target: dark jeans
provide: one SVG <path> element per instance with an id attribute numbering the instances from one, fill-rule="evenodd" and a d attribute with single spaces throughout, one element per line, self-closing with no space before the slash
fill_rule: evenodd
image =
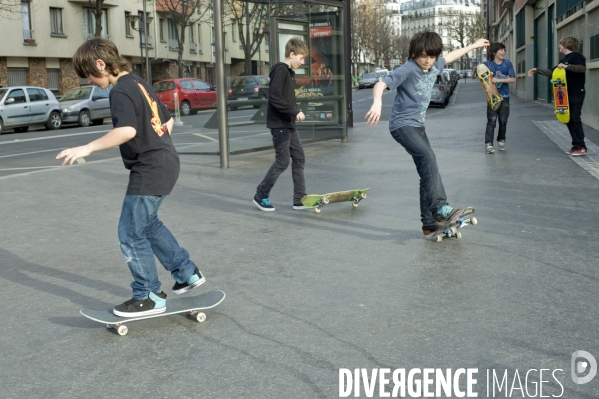
<path id="1" fill-rule="evenodd" d="M 131 284 L 133 291 L 133 298 L 138 300 L 147 298 L 150 292 L 161 292 L 161 286 L 156 268 L 155 255 L 177 282 L 183 283 L 192 275 L 196 267 L 195 263 L 190 260 L 188 252 L 180 246 L 174 237 L 158 218 L 157 212 L 165 196 L 131 195 L 126 195 L 123 204 L 118 229 L 118 235 L 122 252 L 133 276 L 135 281 Z"/>
<path id="2" fill-rule="evenodd" d="M 405 126 L 391 132 L 392 137 L 405 148 L 408 153 L 412 156 L 420 178 L 420 198 L 421 220 L 424 227 L 432 230 L 436 229 L 436 225 L 434 217 L 437 212 L 442 206 L 447 204 L 446 194 L 441 180 L 436 161 L 436 156 L 431 148 L 424 128 Z"/>
<path id="3" fill-rule="evenodd" d="M 578 96 L 569 98 L 570 121 L 566 124 L 570 133 L 572 140 L 572 145 L 573 149 L 586 148 L 585 141 L 585 136 L 581 119 L 581 113 L 585 95 L 583 94 L 582 96 Z"/>
<path id="4" fill-rule="evenodd" d="M 271 129 L 271 133 L 273 137 L 273 143 L 276 154 L 275 162 L 271 166 L 263 180 L 257 188 L 257 194 L 259 198 L 268 198 L 271 190 L 278 178 L 288 167 L 291 159 L 292 163 L 292 177 L 294 185 L 294 204 L 300 204 L 302 197 L 306 195 L 304 172 L 305 157 L 303 148 L 296 129 Z"/>
<path id="5" fill-rule="evenodd" d="M 500 106 L 498 110 L 493 110 L 487 102 L 487 121 L 485 137 L 485 143 L 489 143 L 493 144 L 494 140 L 494 132 L 497 120 L 499 118 L 499 127 L 497 137 L 497 141 L 501 140 L 505 141 L 507 123 L 509 115 L 509 98 L 503 98 Z"/>

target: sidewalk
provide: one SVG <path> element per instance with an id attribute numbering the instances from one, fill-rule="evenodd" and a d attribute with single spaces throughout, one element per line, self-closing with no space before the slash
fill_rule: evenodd
<path id="1" fill-rule="evenodd" d="M 486 397 L 486 370 L 509 371 L 510 386 L 515 369 L 523 375 L 528 369 L 562 369 L 556 374 L 567 398 L 598 398 L 598 379 L 586 385 L 575 385 L 570 377 L 571 353 L 582 349 L 598 357 L 597 323 L 599 244 L 595 241 L 599 182 L 550 139 L 561 134 L 550 111 L 538 104 L 513 98 L 506 151 L 485 155 L 483 137 L 486 114 L 481 85 L 460 84 L 451 105 L 427 119 L 427 133 L 433 146 L 451 205 L 474 205 L 479 225 L 464 229 L 462 240 L 427 241 L 420 232 L 418 178 L 412 160 L 389 134 L 386 121 L 373 128 L 356 122 L 346 145 L 335 141 L 306 145 L 306 180 L 309 193 L 369 187 L 368 197 L 354 210 L 349 203 L 326 205 L 320 214 L 292 210 L 292 183 L 289 169 L 281 176 L 270 196 L 276 212 L 261 212 L 252 203 L 253 192 L 274 159 L 272 151 L 232 156 L 230 170 L 219 169 L 219 157 L 185 155 L 176 189 L 163 203 L 160 217 L 197 262 L 208 280 L 198 291 L 222 289 L 228 296 L 220 306 L 206 312 L 209 319 L 201 324 L 177 315 L 130 323 L 128 336 L 120 337 L 79 315 L 79 308 L 108 308 L 129 298 L 131 278 L 119 248 L 116 230 L 128 174 L 118 159 L 86 164 L 0 179 L 0 301 L 4 329 L 0 339 L 0 380 L 5 398 L 102 398 L 116 394 L 129 398 L 314 398 L 339 397 L 339 369 L 478 368 L 478 397 Z M 550 377 L 543 375 L 543 395 L 559 395 L 561 387 Z M 164 291 L 172 298 L 170 276 L 159 266 Z M 538 372 L 527 383 L 539 382 Z"/>

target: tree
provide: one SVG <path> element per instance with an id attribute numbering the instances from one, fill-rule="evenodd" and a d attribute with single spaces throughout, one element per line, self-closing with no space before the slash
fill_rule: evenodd
<path id="1" fill-rule="evenodd" d="M 170 18 L 174 25 L 176 38 L 178 43 L 178 57 L 176 62 L 178 70 L 178 77 L 183 77 L 183 73 L 185 66 L 183 59 L 183 53 L 185 45 L 185 28 L 205 18 L 210 10 L 209 2 L 203 3 L 203 0 L 156 0 L 156 11 L 169 14 Z"/>
<path id="2" fill-rule="evenodd" d="M 12 19 L 16 19 L 21 17 L 20 13 L 21 13 L 21 0 L 0 0 L 0 18 Z"/>
<path id="3" fill-rule="evenodd" d="M 101 37 L 102 29 L 102 11 L 104 0 L 97 0 L 95 1 L 89 0 L 89 6 L 92 11 L 95 18 L 95 25 L 94 36 L 98 38 Z"/>
<path id="4" fill-rule="evenodd" d="M 231 0 L 227 0 L 227 4 L 231 21 L 236 28 L 241 46 L 244 52 L 245 60 L 245 75 L 252 75 L 251 61 L 254 55 L 260 50 L 260 46 L 265 36 L 265 29 L 268 25 L 269 11 L 267 3 L 253 3 L 250 5 L 249 1 Z"/>
<path id="5" fill-rule="evenodd" d="M 470 43 L 474 43 L 477 40 L 481 38 L 487 37 L 487 24 L 486 19 L 479 15 L 472 15 L 472 22 L 469 26 L 467 32 L 467 36 Z M 482 58 L 482 49 L 477 49 L 478 54 L 477 58 L 479 63 L 483 61 Z"/>

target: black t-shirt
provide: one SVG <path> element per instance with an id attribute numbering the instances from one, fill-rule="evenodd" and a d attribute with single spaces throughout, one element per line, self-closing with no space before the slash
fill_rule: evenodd
<path id="1" fill-rule="evenodd" d="M 568 87 L 568 93 L 569 97 L 575 97 L 579 96 L 584 95 L 585 77 L 586 73 L 577 73 L 569 71 L 566 67 L 566 79 Z M 577 52 L 571 52 L 559 61 L 559 63 L 571 65 L 581 65 L 586 66 L 586 59 L 581 53 Z"/>
<path id="2" fill-rule="evenodd" d="M 170 193 L 178 178 L 180 169 L 178 154 L 173 146 L 170 135 L 167 130 L 161 126 L 171 119 L 171 115 L 165 105 L 158 99 L 153 90 L 146 82 L 132 74 L 127 74 L 120 77 L 110 93 L 110 102 L 113 127 L 132 127 L 137 130 L 135 137 L 119 146 L 124 165 L 130 172 L 127 194 L 134 195 L 165 195 Z"/>

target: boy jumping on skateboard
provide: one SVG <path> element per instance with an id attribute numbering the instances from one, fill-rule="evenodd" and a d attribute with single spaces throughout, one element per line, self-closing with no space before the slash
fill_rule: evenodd
<path id="1" fill-rule="evenodd" d="M 437 166 L 435 155 L 429 143 L 425 130 L 424 122 L 427 108 L 430 101 L 431 92 L 437 76 L 442 72 L 446 63 L 451 63 L 474 49 L 489 46 L 488 40 L 480 39 L 475 43 L 464 48 L 455 50 L 442 57 L 443 44 L 440 36 L 434 32 L 419 32 L 412 37 L 409 47 L 409 61 L 376 83 L 373 89 L 373 105 L 364 117 L 371 126 L 377 125 L 381 115 L 383 89 L 396 90 L 395 101 L 392 110 L 389 125 L 391 134 L 396 141 L 401 144 L 413 158 L 420 178 L 420 203 L 422 227 L 423 234 L 427 237 L 436 231 L 444 228 L 452 221 L 475 211 L 470 207 L 462 209 L 449 206 Z"/>
<path id="2" fill-rule="evenodd" d="M 276 63 L 272 68 L 270 74 L 270 84 L 268 93 L 267 126 L 271 131 L 276 157 L 263 180 L 257 188 L 253 201 L 258 208 L 264 211 L 274 211 L 275 209 L 270 202 L 269 197 L 270 192 L 278 178 L 288 167 L 291 157 L 292 165 L 292 177 L 294 185 L 293 209 L 304 209 L 309 208 L 301 204 L 301 200 L 306 194 L 304 175 L 305 154 L 298 133 L 295 127 L 295 121 L 305 121 L 305 114 L 297 107 L 295 97 L 295 74 L 293 70 L 302 65 L 309 52 L 306 44 L 300 38 L 291 38 L 285 45 L 285 58 L 283 62 Z"/>
<path id="3" fill-rule="evenodd" d="M 566 73 L 567 89 L 569 104 L 570 119 L 567 125 L 572 141 L 572 148 L 565 152 L 572 156 L 581 156 L 587 154 L 587 149 L 585 143 L 585 136 L 581 119 L 581 113 L 583 104 L 585 97 L 585 83 L 586 59 L 582 54 L 577 51 L 580 46 L 579 40 L 573 37 L 565 37 L 560 41 L 559 50 L 565 57 L 561 59 L 555 68 L 564 68 Z M 538 68 L 534 67 L 528 71 L 528 76 L 531 77 L 536 73 L 552 78 L 552 70 Z"/>
<path id="4" fill-rule="evenodd" d="M 508 83 L 515 83 L 515 72 L 512 64 L 509 60 L 505 59 L 505 45 L 501 43 L 492 43 L 489 48 L 488 53 L 488 60 L 483 62 L 489 69 L 493 77 L 492 82 L 496 84 L 498 92 L 502 99 L 500 107 L 494 111 L 487 101 L 487 121 L 485 137 L 485 145 L 486 153 L 493 154 L 494 152 L 493 144 L 494 140 L 494 132 L 497 120 L 499 118 L 499 127 L 497 137 L 497 144 L 500 151 L 505 151 L 506 128 L 509 115 L 509 101 L 510 93 Z M 473 79 L 476 79 L 476 67 L 473 71 Z"/>
<path id="5" fill-rule="evenodd" d="M 72 58 L 77 75 L 104 89 L 113 84 L 110 94 L 110 101 L 113 129 L 102 137 L 83 146 L 66 149 L 60 152 L 56 158 L 71 166 L 76 159 L 89 156 L 93 152 L 119 146 L 125 168 L 130 169 L 129 182 L 122 208 L 118 229 L 119 240 L 122 252 L 134 278 L 132 299 L 114 307 L 113 311 L 116 316 L 133 317 L 161 313 L 166 310 L 166 294 L 162 291 L 155 264 L 155 255 L 176 281 L 172 289 L 174 293 L 181 294 L 204 283 L 205 279 L 194 263 L 185 249 L 181 248 L 174 237 L 158 218 L 157 212 L 166 195 L 170 194 L 177 180 L 180 168 L 178 155 L 170 138 L 174 122 L 168 110 L 145 81 L 130 73 L 131 68 L 127 61 L 121 57 L 115 44 L 106 39 L 96 38 L 83 43 Z"/>

